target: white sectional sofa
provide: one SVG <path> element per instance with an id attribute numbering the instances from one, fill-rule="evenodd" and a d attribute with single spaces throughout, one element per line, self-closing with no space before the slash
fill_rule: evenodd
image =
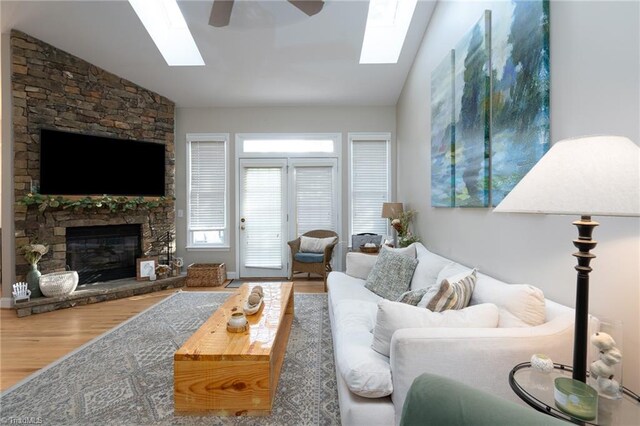
<path id="1" fill-rule="evenodd" d="M 379 303 L 382 298 L 365 288 L 365 281 L 377 258 L 364 253 L 348 253 L 346 273 L 333 271 L 328 277 L 328 300 L 333 338 L 341 418 L 343 425 L 398 425 L 407 392 L 415 377 L 423 373 L 432 373 L 448 377 L 508 399 L 519 401 L 508 385 L 508 374 L 514 365 L 529 360 L 534 353 L 546 353 L 556 362 L 571 364 L 573 337 L 574 310 L 544 298 L 541 291 L 529 285 L 511 285 L 477 272 L 477 280 L 470 305 L 491 303 L 496 305 L 500 316 L 496 328 L 401 328 L 394 332 L 391 341 L 389 358 L 371 349 Z M 471 269 L 430 252 L 418 242 L 415 247 L 418 263 L 411 282 L 411 289 L 435 285 L 451 274 Z M 532 318 L 541 324 L 528 325 Z"/>

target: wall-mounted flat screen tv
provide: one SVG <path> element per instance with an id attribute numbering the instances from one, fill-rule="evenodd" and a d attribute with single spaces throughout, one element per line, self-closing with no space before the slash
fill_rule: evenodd
<path id="1" fill-rule="evenodd" d="M 130 140 L 76 133 L 41 128 L 40 173 L 40 193 L 50 195 L 101 195 L 105 194 L 123 196 L 165 196 L 165 144 L 144 141 Z"/>

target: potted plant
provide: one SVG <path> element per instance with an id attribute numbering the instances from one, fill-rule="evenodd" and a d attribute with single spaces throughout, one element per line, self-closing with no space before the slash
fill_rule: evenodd
<path id="1" fill-rule="evenodd" d="M 41 272 L 38 270 L 37 265 L 40 260 L 48 251 L 48 246 L 45 244 L 35 243 L 31 243 L 21 247 L 21 251 L 23 252 L 25 258 L 30 266 L 30 269 L 26 276 L 26 280 L 28 285 L 28 288 L 31 292 L 31 297 L 41 297 L 42 295 L 39 286 Z"/>

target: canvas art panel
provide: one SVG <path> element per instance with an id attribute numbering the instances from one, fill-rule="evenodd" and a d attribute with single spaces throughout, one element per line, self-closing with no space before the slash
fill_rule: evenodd
<path id="1" fill-rule="evenodd" d="M 453 70 L 455 55 L 455 51 L 451 50 L 433 72 L 431 78 L 431 206 L 436 207 L 454 207 L 455 194 L 454 190 L 455 164 L 453 156 L 455 132 L 453 117 L 453 93 L 454 89 Z"/>
<path id="2" fill-rule="evenodd" d="M 490 46 L 491 12 L 487 10 L 480 19 L 455 47 L 454 87 L 455 167 L 455 207 L 485 207 L 489 205 L 489 174 L 490 134 L 489 130 L 490 120 Z"/>
<path id="3" fill-rule="evenodd" d="M 496 206 L 546 152 L 550 145 L 549 122 L 549 1 L 532 1 L 512 0 L 496 3 L 492 8 L 492 101 L 491 146 L 492 150 L 491 167 L 491 205 Z"/>

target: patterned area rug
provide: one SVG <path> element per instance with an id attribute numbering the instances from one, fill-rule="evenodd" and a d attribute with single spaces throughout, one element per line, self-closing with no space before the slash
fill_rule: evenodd
<path id="1" fill-rule="evenodd" d="M 254 425 L 340 425 L 332 342 L 326 294 L 295 294 L 295 314 L 272 413 L 265 417 L 223 417 L 173 414 L 173 353 L 185 342 L 228 296 L 228 293 L 190 292 L 178 292 L 107 333 L 95 339 L 64 358 L 36 373 L 0 395 L 0 424 L 36 423 L 50 425 Z"/>

